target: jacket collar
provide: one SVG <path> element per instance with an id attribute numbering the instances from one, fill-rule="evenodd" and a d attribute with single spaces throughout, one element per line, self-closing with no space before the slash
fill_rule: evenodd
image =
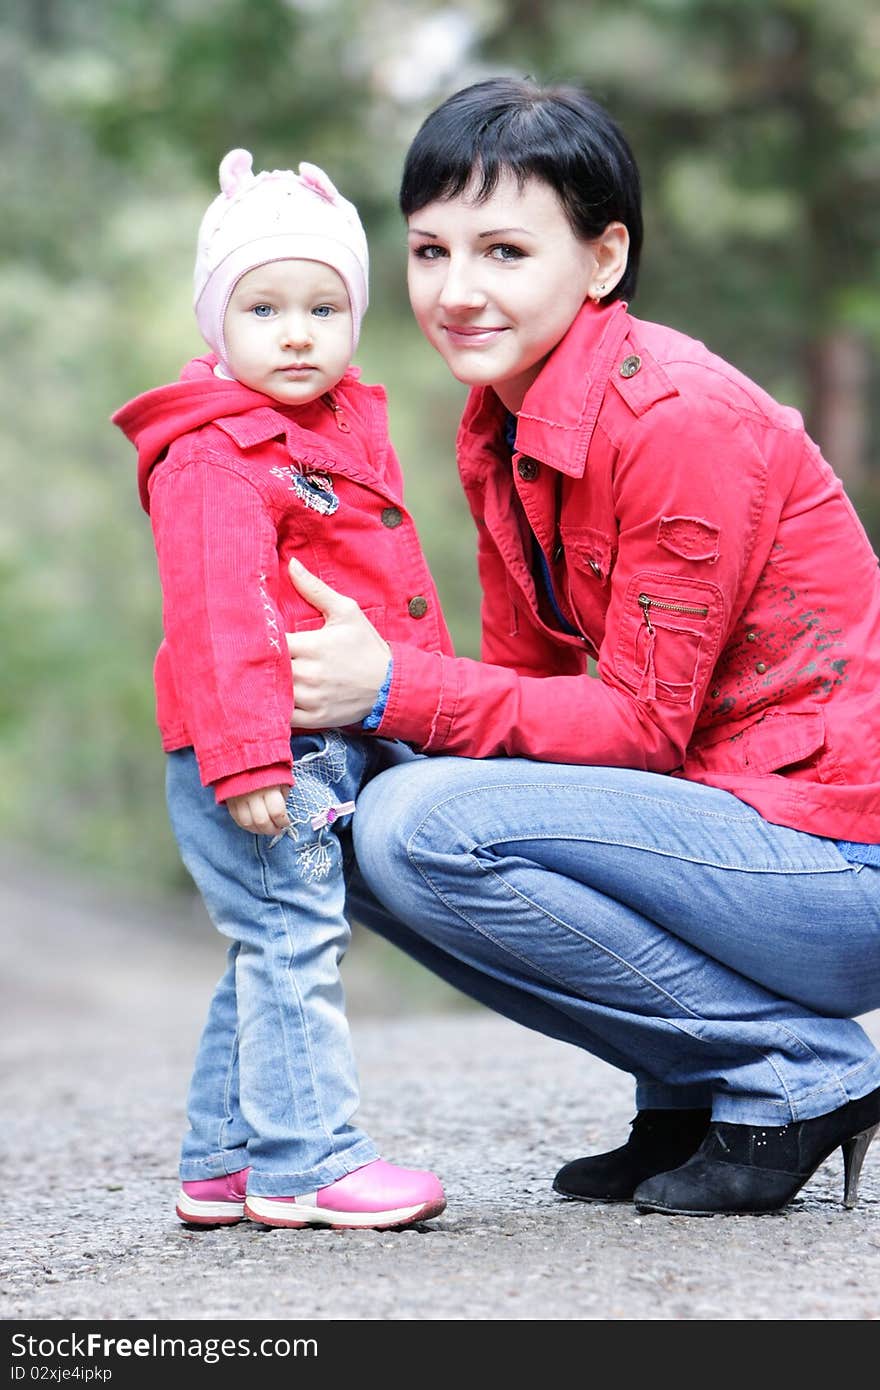
<path id="1" fill-rule="evenodd" d="M 588 301 L 584 304 L 564 338 L 553 351 L 527 393 L 518 415 L 516 451 L 536 458 L 571 477 L 582 477 L 585 467 L 586 457 L 607 383 L 629 329 L 629 319 L 624 300 L 600 307 Z M 472 390 L 462 421 L 462 439 L 473 433 L 484 437 L 488 420 L 496 426 L 506 411 L 491 386 Z"/>
<path id="2" fill-rule="evenodd" d="M 324 403 L 315 403 L 315 410 L 306 415 L 303 406 L 297 409 L 297 421 L 286 415 L 283 409 L 257 409 L 246 414 L 216 419 L 215 423 L 243 452 L 273 440 L 284 441 L 288 454 L 298 465 L 307 469 L 337 473 L 372 487 L 382 486 L 383 481 L 368 459 L 368 452 L 361 444 L 352 442 L 352 435 L 338 432 L 330 410 Z M 359 429 L 354 420 L 351 428 Z"/>
<path id="3" fill-rule="evenodd" d="M 246 413 L 219 417 L 215 422 L 240 448 L 247 449 L 287 435 L 289 422 L 269 405 L 252 409 Z"/>
<path id="4" fill-rule="evenodd" d="M 265 396 L 256 396 L 259 403 L 248 410 L 218 417 L 212 422 L 244 452 L 273 440 L 284 441 L 290 456 L 307 469 L 337 472 L 373 487 L 383 482 L 374 463 L 375 443 L 387 435 L 387 416 L 384 391 L 380 388 L 360 385 L 360 369 L 351 366 L 333 391 L 301 406 L 278 405 Z M 337 421 L 337 410 L 346 423 L 341 429 Z M 354 397 L 349 389 L 357 386 L 358 394 Z M 327 400 L 332 393 L 334 405 Z"/>

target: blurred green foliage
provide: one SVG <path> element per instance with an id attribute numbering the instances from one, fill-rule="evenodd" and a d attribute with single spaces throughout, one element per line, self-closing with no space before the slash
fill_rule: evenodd
<path id="1" fill-rule="evenodd" d="M 57 855 L 146 886 L 178 883 L 183 878 L 163 813 L 162 759 L 153 723 L 151 663 L 160 634 L 160 602 L 149 528 L 136 499 L 133 452 L 107 419 L 128 396 L 176 376 L 184 360 L 201 349 L 189 302 L 195 232 L 225 150 L 243 144 L 261 167 L 320 163 L 360 209 L 372 244 L 371 304 L 358 357 L 366 377 L 389 386 L 393 436 L 459 651 L 478 650 L 478 603 L 471 524 L 459 492 L 453 457 L 454 427 L 464 394 L 420 339 L 405 302 L 403 229 L 395 206 L 403 152 L 423 116 L 451 90 L 498 71 L 583 82 L 619 117 L 638 155 L 645 183 L 647 244 L 636 311 L 703 338 L 781 398 L 803 409 L 847 483 L 874 537 L 880 534 L 877 364 L 880 333 L 877 179 L 880 142 L 880 13 L 870 0 L 636 0 L 626 6 L 606 0 L 444 0 L 8 0 L 0 41 L 0 115 L 7 145 L 0 168 L 0 315 L 4 368 L 0 381 L 0 567 L 3 680 L 0 686 L 0 824 L 10 839 L 52 838 Z M 842 415 L 852 446 L 843 463 L 830 448 Z"/>

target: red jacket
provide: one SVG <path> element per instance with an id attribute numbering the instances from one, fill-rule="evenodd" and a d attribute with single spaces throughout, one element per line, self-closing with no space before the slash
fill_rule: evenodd
<path id="1" fill-rule="evenodd" d="M 481 757 L 504 754 L 575 764 L 604 764 L 669 773 L 728 789 L 771 821 L 835 838 L 880 843 L 880 579 L 876 557 L 839 481 L 805 433 L 801 419 L 699 343 L 669 329 L 634 319 L 620 302 L 605 308 L 586 305 L 528 392 L 519 416 L 513 464 L 503 441 L 504 408 L 489 387 L 472 390 L 458 436 L 460 473 L 477 526 L 483 595 L 483 664 L 393 645 L 394 679 L 380 733 L 416 742 L 427 750 Z M 562 612 L 580 635 L 561 634 L 533 578 L 531 532 L 540 540 Z M 598 680 L 586 673 L 586 656 L 598 662 Z"/>
<path id="2" fill-rule="evenodd" d="M 426 652 L 453 652 L 440 605 L 412 520 L 403 505 L 401 470 L 388 438 L 385 396 L 382 387 L 362 385 L 351 370 L 328 398 L 292 409 L 213 373 L 214 356 L 190 362 L 179 382 L 147 392 L 117 411 L 113 420 L 138 447 L 140 498 L 152 521 L 163 594 L 164 639 L 155 664 L 158 721 L 166 751 L 193 745 L 204 785 L 213 784 L 218 801 L 256 788 L 291 782 L 290 723 L 294 695 L 284 633 L 322 626 L 323 616 L 296 593 L 286 572 L 292 554 L 335 589 L 356 599 L 386 639 L 398 639 Z"/>

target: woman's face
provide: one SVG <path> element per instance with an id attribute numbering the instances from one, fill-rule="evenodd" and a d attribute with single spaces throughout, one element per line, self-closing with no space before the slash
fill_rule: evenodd
<path id="1" fill-rule="evenodd" d="M 591 290 L 596 290 L 600 275 L 595 243 L 584 241 L 574 233 L 554 189 L 533 177 L 520 188 L 513 174 L 505 173 L 488 199 L 476 203 L 466 189 L 461 196 L 428 204 L 409 217 L 408 289 L 418 325 L 457 379 L 469 385 L 492 385 L 509 410 L 516 411 L 551 351 L 566 333 Z"/>

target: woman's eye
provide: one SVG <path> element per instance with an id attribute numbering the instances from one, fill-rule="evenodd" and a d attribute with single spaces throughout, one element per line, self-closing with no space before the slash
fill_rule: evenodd
<path id="1" fill-rule="evenodd" d="M 424 244 L 413 248 L 413 254 L 415 258 L 427 261 L 438 260 L 446 254 L 443 248 L 435 244 Z"/>
<path id="2" fill-rule="evenodd" d="M 489 251 L 490 256 L 495 259 L 503 261 L 522 259 L 525 253 L 518 247 L 508 244 L 499 243 L 492 246 Z"/>
<path id="3" fill-rule="evenodd" d="M 273 311 L 271 306 L 264 304 L 260 304 L 253 306 L 252 313 L 258 318 L 262 318 L 264 319 L 270 317 Z"/>

